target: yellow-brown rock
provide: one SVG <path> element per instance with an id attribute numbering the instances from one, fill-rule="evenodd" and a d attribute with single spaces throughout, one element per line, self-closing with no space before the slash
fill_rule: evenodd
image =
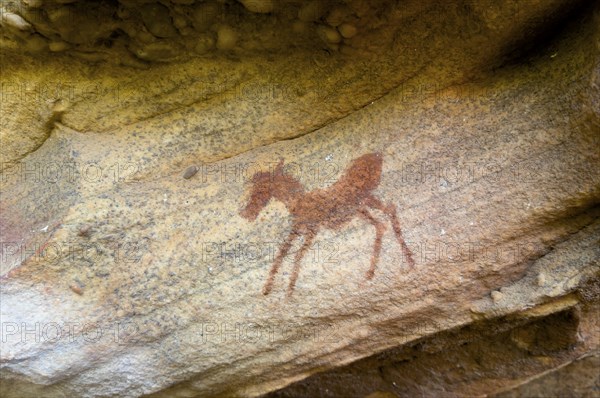
<path id="1" fill-rule="evenodd" d="M 1 299 L 0 393 L 3 397 L 274 396 L 349 396 L 536 395 L 558 388 L 552 373 L 589 395 L 597 385 L 589 370 L 598 364 L 600 141 L 600 8 L 590 2 L 561 0 L 520 2 L 356 1 L 105 1 L 86 8 L 82 1 L 28 1 L 2 2 L 0 173 Z"/>

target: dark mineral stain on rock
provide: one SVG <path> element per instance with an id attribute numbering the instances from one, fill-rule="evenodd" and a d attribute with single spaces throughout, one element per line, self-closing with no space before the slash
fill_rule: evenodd
<path id="1" fill-rule="evenodd" d="M 195 175 L 198 171 L 198 167 L 194 165 L 187 168 L 184 173 L 183 176 L 184 179 L 189 179 Z"/>

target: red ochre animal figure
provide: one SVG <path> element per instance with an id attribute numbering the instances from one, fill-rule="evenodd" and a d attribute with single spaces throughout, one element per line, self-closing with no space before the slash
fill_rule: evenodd
<path id="1" fill-rule="evenodd" d="M 285 204 L 293 220 L 291 231 L 281 246 L 276 256 L 263 290 L 264 295 L 269 294 L 272 289 L 274 279 L 285 257 L 298 237 L 305 237 L 302 246 L 295 254 L 294 265 L 288 288 L 288 296 L 292 294 L 298 277 L 302 258 L 310 247 L 321 228 L 333 229 L 337 230 L 357 216 L 361 217 L 373 225 L 376 233 L 370 268 L 366 274 L 366 279 L 372 279 L 379 259 L 385 224 L 371 214 L 371 210 L 379 210 L 389 217 L 394 232 L 410 267 L 414 267 L 414 261 L 410 250 L 403 239 L 395 205 L 391 204 L 385 205 L 371 193 L 380 183 L 382 164 L 382 155 L 378 153 L 369 153 L 355 159 L 340 179 L 329 187 L 306 192 L 302 184 L 292 176 L 284 173 L 282 159 L 272 174 L 268 171 L 256 173 L 251 180 L 252 190 L 249 201 L 239 214 L 252 222 L 273 197 Z"/>

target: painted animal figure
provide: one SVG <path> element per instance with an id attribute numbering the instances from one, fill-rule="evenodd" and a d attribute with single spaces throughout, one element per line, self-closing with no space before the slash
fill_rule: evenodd
<path id="1" fill-rule="evenodd" d="M 293 269 L 288 288 L 288 295 L 292 294 L 299 272 L 302 258 L 311 245 L 321 228 L 333 229 L 337 230 L 357 216 L 362 218 L 374 226 L 376 234 L 370 268 L 365 277 L 370 280 L 374 275 L 379 258 L 385 225 L 371 214 L 371 210 L 378 210 L 384 213 L 389 219 L 395 234 L 409 265 L 415 267 L 411 252 L 403 239 L 395 205 L 382 203 L 372 192 L 380 183 L 382 164 L 382 155 L 378 153 L 369 153 L 355 159 L 340 179 L 329 187 L 306 192 L 302 184 L 292 176 L 284 173 L 282 160 L 272 174 L 268 171 L 256 173 L 251 180 L 252 190 L 249 201 L 239 214 L 252 222 L 273 197 L 284 203 L 292 218 L 291 232 L 282 244 L 276 256 L 263 290 L 263 294 L 268 295 L 272 288 L 274 279 L 283 261 L 297 238 L 304 237 L 303 244 L 295 256 Z"/>

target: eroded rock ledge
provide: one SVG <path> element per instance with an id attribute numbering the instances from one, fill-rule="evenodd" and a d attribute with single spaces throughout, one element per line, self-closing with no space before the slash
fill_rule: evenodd
<path id="1" fill-rule="evenodd" d="M 335 51 L 342 49 L 359 31 L 376 28 L 379 19 L 376 15 L 392 8 L 384 0 L 370 4 L 360 1 L 276 1 L 272 0 L 218 1 L 100 1 L 96 2 L 47 0 L 43 1 L 3 1 L 1 12 L 5 33 L 20 49 L 34 54 L 66 52 L 91 61 L 115 62 L 140 67 L 145 65 L 143 61 L 174 61 L 219 51 L 237 54 L 250 54 L 258 52 L 280 52 L 289 48 L 325 48 Z"/>
<path id="2" fill-rule="evenodd" d="M 600 41 L 598 5 L 582 1 L 422 2 L 160 1 L 127 2 L 29 1 L 2 2 L 2 90 L 0 231 L 2 244 L 0 393 L 8 397 L 261 396 L 345 395 L 366 396 L 433 394 L 501 395 L 536 394 L 551 384 L 552 374 L 593 391 L 598 379 L 572 377 L 598 365 L 599 200 L 600 194 Z M 311 201 L 300 195 L 321 189 L 332 202 L 349 195 L 338 182 L 355 161 L 371 152 L 381 161 L 381 171 L 363 170 L 363 181 L 376 181 L 371 194 L 386 205 L 355 215 L 344 225 L 320 229 L 302 259 L 293 295 L 286 292 L 302 242 L 295 241 L 274 279 L 270 294 L 263 294 L 268 274 L 293 227 L 293 210 L 277 200 L 260 203 L 261 190 L 253 198 L 265 207 L 255 220 L 244 216 L 257 171 L 296 180 L 292 196 L 302 205 Z M 412 255 L 412 267 L 396 236 L 397 225 L 386 222 L 395 208 L 404 240 Z M 380 231 L 382 249 L 370 280 L 368 276 Z"/>

